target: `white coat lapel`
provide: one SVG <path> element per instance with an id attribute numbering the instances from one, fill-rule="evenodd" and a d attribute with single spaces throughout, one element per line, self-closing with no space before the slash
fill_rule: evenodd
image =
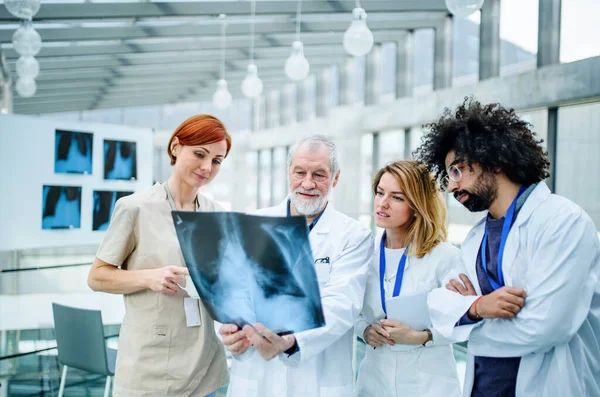
<path id="1" fill-rule="evenodd" d="M 326 240 L 331 228 L 333 211 L 332 204 L 329 202 L 321 217 L 313 229 L 309 234 L 309 239 L 312 251 L 316 260 L 318 255 L 320 255 L 322 246 Z"/>
<path id="2" fill-rule="evenodd" d="M 515 281 L 513 278 L 513 269 L 521 241 L 522 227 L 526 226 L 527 222 L 534 210 L 543 201 L 551 194 L 545 183 L 541 182 L 531 193 L 523 205 L 517 216 L 508 236 L 505 247 L 503 259 L 503 272 L 505 284 L 509 286 L 515 286 Z"/>

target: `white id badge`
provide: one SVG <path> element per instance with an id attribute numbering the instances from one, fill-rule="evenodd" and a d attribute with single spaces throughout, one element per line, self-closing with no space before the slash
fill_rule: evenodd
<path id="1" fill-rule="evenodd" d="M 186 323 L 187 327 L 195 327 L 201 325 L 201 321 L 199 307 L 199 303 L 198 299 L 186 297 L 184 300 L 184 307 L 186 318 Z"/>

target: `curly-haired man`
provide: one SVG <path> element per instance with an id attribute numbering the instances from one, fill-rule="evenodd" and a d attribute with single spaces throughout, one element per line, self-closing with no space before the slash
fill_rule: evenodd
<path id="1" fill-rule="evenodd" d="M 434 325 L 454 338 L 468 339 L 469 356 L 464 395 L 473 397 L 600 396 L 600 244 L 593 221 L 580 207 L 565 198 L 551 193 L 543 180 L 549 176 L 547 155 L 528 123 L 520 119 L 512 109 L 506 109 L 497 104 L 484 105 L 467 97 L 454 113 L 447 109 L 438 121 L 427 126 L 430 130 L 415 153 L 415 157 L 427 164 L 453 196 L 471 212 L 488 210 L 487 216 L 474 226 L 461 247 L 462 262 L 466 273 L 449 281 L 447 288 L 433 291 L 428 302 Z"/>

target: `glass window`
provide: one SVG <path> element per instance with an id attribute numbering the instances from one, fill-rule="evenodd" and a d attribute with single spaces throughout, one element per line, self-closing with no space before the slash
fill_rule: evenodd
<path id="1" fill-rule="evenodd" d="M 433 88 L 433 73 L 434 35 L 434 29 L 417 29 L 414 33 L 414 69 L 415 73 L 414 77 L 415 93 L 431 92 Z"/>
<path id="2" fill-rule="evenodd" d="M 561 62 L 571 62 L 600 55 L 600 47 L 598 44 L 598 37 L 600 37 L 600 26 L 598 23 L 598 17 L 600 14 L 600 3 L 596 0 L 562 0 L 561 11 L 561 19 L 560 58 Z"/>
<path id="3" fill-rule="evenodd" d="M 404 130 L 394 130 L 383 132 L 378 134 L 378 160 L 377 169 L 373 173 L 388 163 L 393 161 L 403 159 L 404 155 Z"/>

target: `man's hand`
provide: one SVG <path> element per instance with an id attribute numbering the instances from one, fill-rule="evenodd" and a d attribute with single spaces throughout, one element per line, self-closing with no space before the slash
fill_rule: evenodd
<path id="1" fill-rule="evenodd" d="M 363 338 L 367 344 L 375 348 L 383 346 L 385 344 L 394 345 L 394 342 L 391 338 L 389 333 L 379 324 L 375 323 L 376 324 L 369 325 L 365 330 L 363 334 Z"/>
<path id="2" fill-rule="evenodd" d="M 511 319 L 518 313 L 525 304 L 526 292 L 524 289 L 515 287 L 507 287 L 505 286 L 487 295 L 482 296 L 481 298 L 470 307 L 468 313 L 471 318 L 475 318 L 475 303 L 477 306 L 477 314 L 483 318 L 504 318 Z"/>
<path id="3" fill-rule="evenodd" d="M 167 266 L 161 268 L 148 270 L 144 270 L 143 276 L 143 283 L 146 288 L 156 292 L 163 293 L 169 295 L 173 295 L 179 291 L 180 289 L 177 284 L 183 284 L 185 281 L 185 276 L 190 274 L 186 267 L 174 266 Z"/>
<path id="4" fill-rule="evenodd" d="M 463 273 L 459 274 L 460 281 L 452 279 L 446 284 L 446 288 L 451 291 L 456 292 L 464 296 L 473 295 L 477 295 L 476 291 L 467 275 Z"/>
<path id="5" fill-rule="evenodd" d="M 420 332 L 414 330 L 405 324 L 401 322 L 384 319 L 380 320 L 380 322 L 383 326 L 384 330 L 389 333 L 390 337 L 395 343 L 409 345 L 420 345 L 426 342 L 428 338 L 428 334 L 424 331 Z"/>
<path id="6" fill-rule="evenodd" d="M 246 325 L 243 327 L 243 331 L 248 339 L 249 339 L 261 356 L 267 361 L 272 359 L 281 353 L 293 347 L 296 342 L 296 340 L 293 334 L 289 335 L 279 336 L 260 323 L 256 323 L 254 326 Z"/>
<path id="7" fill-rule="evenodd" d="M 219 333 L 222 337 L 223 343 L 234 356 L 240 355 L 246 352 L 250 348 L 251 344 L 250 340 L 246 336 L 245 332 L 239 329 L 237 325 L 233 324 L 223 324 L 219 329 Z"/>

